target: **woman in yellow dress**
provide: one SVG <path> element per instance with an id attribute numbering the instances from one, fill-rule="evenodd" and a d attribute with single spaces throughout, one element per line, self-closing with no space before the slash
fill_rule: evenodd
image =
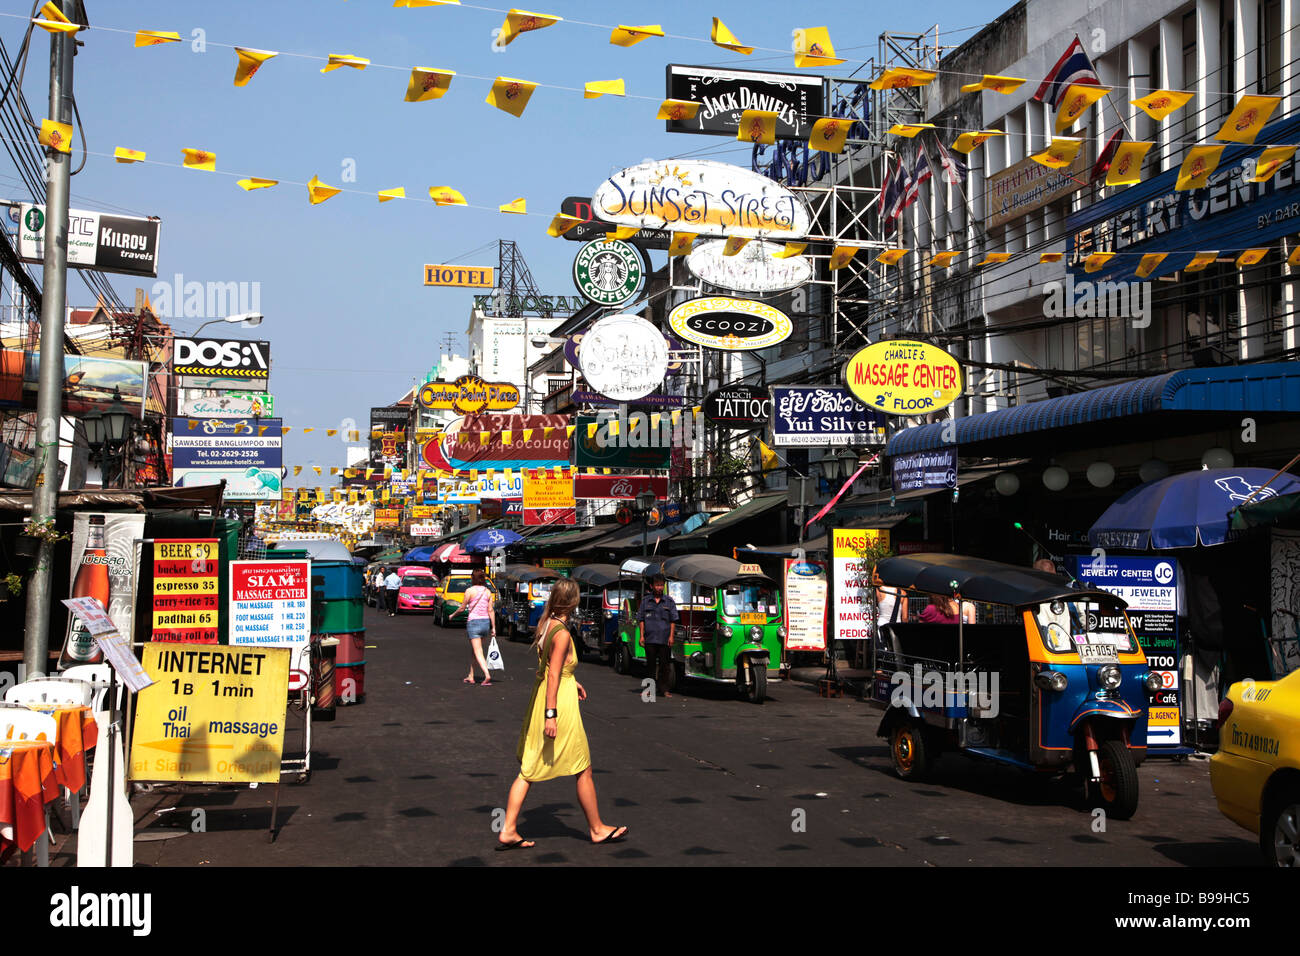
<path id="1" fill-rule="evenodd" d="M 627 836 L 627 827 L 604 825 L 599 814 L 588 745 L 577 703 L 586 699 L 585 689 L 573 678 L 578 659 L 566 623 L 578 603 L 578 585 L 567 578 L 555 583 L 537 626 L 533 647 L 539 655 L 537 678 L 519 739 L 517 754 L 522 767 L 509 792 L 504 825 L 499 837 L 497 850 L 526 849 L 535 846 L 535 842 L 521 838 L 517 830 L 518 815 L 532 783 L 575 774 L 578 800 L 588 821 L 590 840 L 598 844 L 620 842 Z"/>

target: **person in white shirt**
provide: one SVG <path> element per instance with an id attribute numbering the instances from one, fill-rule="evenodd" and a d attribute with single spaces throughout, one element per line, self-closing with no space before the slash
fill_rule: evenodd
<path id="1" fill-rule="evenodd" d="M 396 569 L 390 569 L 384 580 L 386 592 L 387 607 L 390 616 L 395 616 L 399 591 L 401 584 L 401 578 L 397 573 Z"/>

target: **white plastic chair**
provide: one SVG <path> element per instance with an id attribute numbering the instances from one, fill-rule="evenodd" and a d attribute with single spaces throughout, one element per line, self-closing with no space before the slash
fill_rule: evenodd
<path id="1" fill-rule="evenodd" d="M 0 707 L 0 750 L 6 741 L 45 739 L 54 744 L 57 739 L 57 723 L 54 716 L 30 710 L 22 704 L 2 703 Z"/>
<path id="2" fill-rule="evenodd" d="M 111 665 L 105 663 L 78 665 L 68 668 L 61 673 L 61 679 L 81 680 L 89 683 L 93 686 L 92 712 L 97 722 L 102 723 L 106 720 L 109 709 L 107 697 L 112 678 Z M 117 687 L 117 702 L 120 710 L 122 702 L 123 684 L 119 683 Z"/>
<path id="3" fill-rule="evenodd" d="M 45 677 L 43 678 L 32 678 L 7 690 L 4 698 L 6 702 L 25 704 L 47 704 L 74 706 L 90 706 L 94 696 L 94 686 L 85 680 Z"/>

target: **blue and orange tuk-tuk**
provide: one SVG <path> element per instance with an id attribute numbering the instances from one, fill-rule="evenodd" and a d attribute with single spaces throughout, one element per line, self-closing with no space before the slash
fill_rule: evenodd
<path id="1" fill-rule="evenodd" d="M 1137 765 L 1145 758 L 1150 697 L 1161 688 L 1160 676 L 1151 671 L 1131 626 L 1124 601 L 1104 591 L 1074 587 L 1065 577 L 964 555 L 923 553 L 883 559 L 876 565 L 880 585 L 906 594 L 913 620 L 880 622 L 873 642 L 871 704 L 885 713 L 877 735 L 888 738 L 893 769 L 903 779 L 922 779 L 941 750 L 952 749 L 1032 771 L 1078 771 L 1094 804 L 1118 819 L 1131 818 L 1138 805 Z M 937 597 L 953 599 L 947 614 L 927 614 L 935 622 L 917 620 L 919 607 Z"/>
<path id="2" fill-rule="evenodd" d="M 619 607 L 623 599 L 631 596 L 631 590 L 620 587 L 620 567 L 613 564 L 596 563 L 576 566 L 570 573 L 570 577 L 579 587 L 579 604 L 574 616 L 579 638 L 577 645 L 580 653 L 598 654 L 604 660 L 611 653 L 618 634 Z"/>

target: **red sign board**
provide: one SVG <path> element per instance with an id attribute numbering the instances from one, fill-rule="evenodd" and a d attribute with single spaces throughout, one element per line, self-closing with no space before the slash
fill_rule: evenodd
<path id="1" fill-rule="evenodd" d="M 523 511 L 523 525 L 528 526 L 559 525 L 576 525 L 576 509 L 560 509 L 556 508 L 538 509 L 525 509 Z"/>
<path id="2" fill-rule="evenodd" d="M 153 608 L 152 637 L 153 641 L 214 644 L 218 642 L 219 590 L 219 543 L 217 539 L 155 539 L 153 543 Z"/>
<path id="3" fill-rule="evenodd" d="M 634 499 L 638 494 L 646 491 L 653 492 L 657 499 L 666 499 L 668 495 L 669 478 L 644 475 L 609 476 L 603 475 L 576 475 L 574 491 L 576 498 L 626 500 Z"/>

